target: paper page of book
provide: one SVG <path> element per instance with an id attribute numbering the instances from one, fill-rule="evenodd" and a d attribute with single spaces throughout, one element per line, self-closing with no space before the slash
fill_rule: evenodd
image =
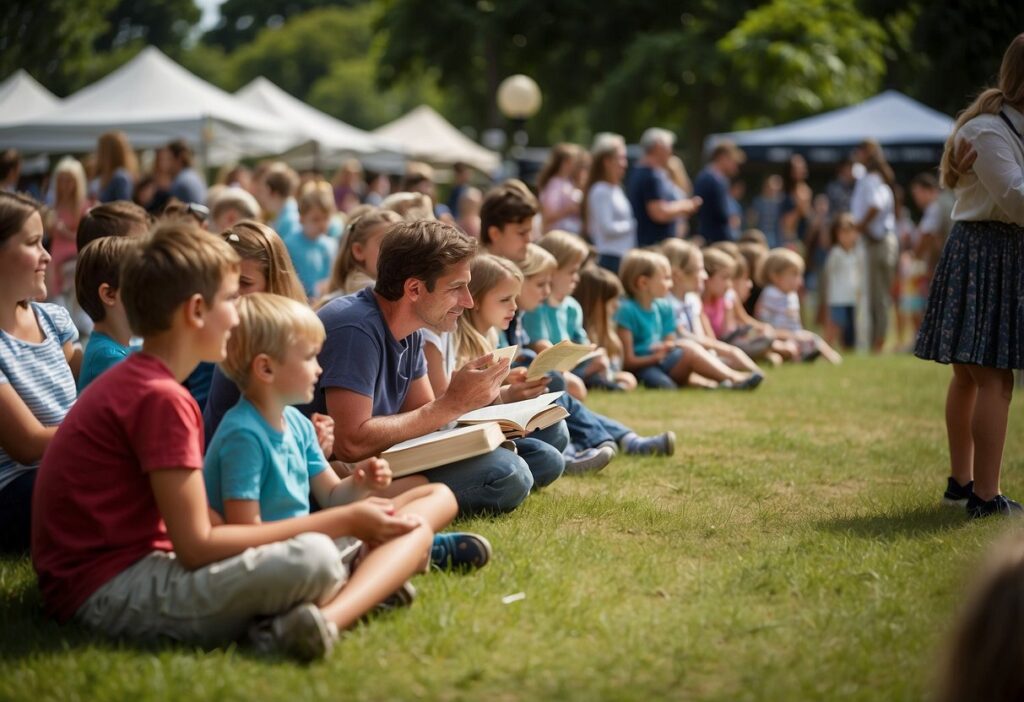
<path id="1" fill-rule="evenodd" d="M 527 380 L 533 380 L 541 377 L 547 373 L 554 371 L 568 371 L 575 367 L 586 357 L 594 354 L 595 350 L 592 346 L 577 344 L 567 341 L 563 341 L 539 353 L 528 368 Z"/>

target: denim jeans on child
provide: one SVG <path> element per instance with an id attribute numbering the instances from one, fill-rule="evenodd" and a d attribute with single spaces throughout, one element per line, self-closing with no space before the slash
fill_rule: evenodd
<path id="1" fill-rule="evenodd" d="M 658 389 L 675 389 L 679 387 L 669 374 L 672 368 L 683 358 L 684 350 L 680 348 L 674 348 L 657 364 L 645 367 L 634 374 L 647 387 Z"/>

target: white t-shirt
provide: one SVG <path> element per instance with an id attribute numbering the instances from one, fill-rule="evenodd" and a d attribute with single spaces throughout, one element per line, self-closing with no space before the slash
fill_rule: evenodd
<path id="1" fill-rule="evenodd" d="M 862 265 L 861 258 L 856 247 L 848 251 L 837 245 L 832 247 L 826 261 L 827 295 L 827 304 L 831 306 L 856 306 L 859 295 L 862 272 Z"/>
<path id="2" fill-rule="evenodd" d="M 792 331 L 802 331 L 802 324 L 800 320 L 800 311 L 799 298 L 796 292 L 785 293 L 773 285 L 769 285 L 762 291 L 757 304 L 757 315 L 759 319 L 775 328 Z"/>
<path id="3" fill-rule="evenodd" d="M 856 182 L 850 204 L 851 215 L 856 222 L 862 221 L 869 209 L 874 208 L 878 210 L 867 226 L 867 233 L 870 238 L 876 240 L 881 240 L 887 233 L 894 232 L 896 227 L 894 197 L 891 189 L 884 181 L 879 173 L 869 172 Z"/>
<path id="4" fill-rule="evenodd" d="M 587 198 L 587 226 L 590 237 L 598 253 L 623 257 L 630 249 L 637 247 L 636 230 L 636 222 L 629 200 L 621 187 L 604 181 L 599 181 L 591 186 Z"/>
<path id="5" fill-rule="evenodd" d="M 1024 143 L 998 115 L 984 114 L 972 119 L 960 128 L 956 139 L 969 141 L 978 155 L 970 172 L 960 177 L 955 192 L 957 199 L 952 216 L 955 221 L 1000 221 L 1024 226 Z M 1003 111 L 1019 133 L 1024 134 L 1024 116 L 1012 107 L 1004 106 Z"/>
<path id="6" fill-rule="evenodd" d="M 456 351 L 454 343 L 454 335 L 448 332 L 438 333 L 426 328 L 421 328 L 424 344 L 434 346 L 440 353 L 444 362 L 444 368 L 445 376 L 450 378 L 455 369 L 456 360 Z"/>

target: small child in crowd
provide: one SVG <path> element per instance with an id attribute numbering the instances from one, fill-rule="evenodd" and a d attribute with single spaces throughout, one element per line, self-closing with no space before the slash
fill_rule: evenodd
<path id="1" fill-rule="evenodd" d="M 743 350 L 716 337 L 704 312 L 702 298 L 709 277 L 702 251 L 689 242 L 678 239 L 669 239 L 662 244 L 662 251 L 670 263 L 672 274 L 672 290 L 667 297 L 674 314 L 676 330 L 681 339 L 691 339 L 716 355 L 727 365 L 735 370 L 760 373 L 760 369 Z"/>
<path id="2" fill-rule="evenodd" d="M 737 326 L 733 312 L 730 296 L 728 294 L 731 289 L 736 267 L 736 260 L 730 254 L 719 248 L 708 248 L 702 251 L 705 270 L 707 275 L 702 296 L 702 304 L 703 314 L 709 325 L 714 338 L 724 338 L 727 332 Z"/>
<path id="3" fill-rule="evenodd" d="M 840 343 L 845 350 L 854 348 L 856 341 L 856 309 L 861 293 L 861 283 L 863 276 L 863 266 L 862 255 L 857 251 L 856 246 L 859 234 L 854 221 L 847 212 L 837 216 L 832 224 L 832 237 L 833 245 L 825 262 L 826 298 L 829 311 L 829 323 L 826 333 L 827 342 L 831 347 Z"/>
<path id="4" fill-rule="evenodd" d="M 121 263 L 138 244 L 138 240 L 125 237 L 105 237 L 91 242 L 79 255 L 75 280 L 77 301 L 95 324 L 86 346 L 78 382 L 79 394 L 97 377 L 110 367 L 125 359 L 131 351 L 129 344 L 132 336 L 124 306 L 120 298 L 119 283 Z"/>
<path id="5" fill-rule="evenodd" d="M 299 185 L 299 175 L 284 163 L 275 163 L 268 168 L 257 182 L 254 194 L 267 217 L 272 228 L 285 240 L 294 234 L 298 233 L 301 228 L 298 205 L 295 195 Z"/>
<path id="6" fill-rule="evenodd" d="M 309 299 L 314 300 L 322 294 L 327 280 L 330 276 L 338 248 L 337 241 L 329 236 L 328 229 L 332 216 L 336 213 L 333 190 L 328 182 L 310 182 L 304 189 L 298 201 L 301 229 L 287 237 L 282 234 L 295 270 Z"/>
<path id="7" fill-rule="evenodd" d="M 391 210 L 371 209 L 354 217 L 349 223 L 333 268 L 327 290 L 329 298 L 356 293 L 363 288 L 374 286 L 380 245 L 384 235 L 391 226 L 402 221 L 401 216 Z"/>
<path id="8" fill-rule="evenodd" d="M 522 315 L 522 324 L 531 341 L 531 348 L 539 352 L 550 346 L 567 340 L 577 344 L 587 345 L 591 343 L 583 326 L 583 314 L 579 303 L 572 295 L 579 281 L 579 273 L 590 254 L 590 249 L 580 237 L 561 230 L 551 230 L 536 243 L 553 255 L 559 267 L 551 275 L 551 294 L 538 308 Z M 599 355 L 581 364 L 573 370 L 572 377 L 566 377 L 571 389 L 576 378 L 582 378 L 587 387 L 600 387 L 608 389 L 618 389 L 606 379 L 609 368 L 608 356 L 601 350 Z M 585 391 L 573 394 L 579 399 L 585 399 Z"/>
<path id="9" fill-rule="evenodd" d="M 620 275 L 626 295 L 616 316 L 617 329 L 624 349 L 625 368 L 635 373 L 640 381 L 652 388 L 672 389 L 688 384 L 735 389 L 755 389 L 765 377 L 759 373 L 741 373 L 730 368 L 694 341 L 677 339 L 675 321 L 670 302 L 665 299 L 672 287 L 671 267 L 665 255 L 651 251 L 633 249 L 623 258 Z"/>
<path id="10" fill-rule="evenodd" d="M 583 268 L 580 272 L 580 280 L 575 293 L 583 314 L 583 324 L 589 339 L 606 351 L 609 367 L 605 379 L 619 389 L 628 391 L 637 388 L 637 379 L 632 373 L 622 370 L 622 344 L 615 330 L 616 325 L 614 319 L 620 304 L 620 299 L 624 293 L 619 279 L 615 274 L 601 267 L 591 265 Z"/>
<path id="11" fill-rule="evenodd" d="M 802 285 L 804 262 L 799 254 L 789 249 L 778 248 L 772 250 L 764 262 L 762 274 L 767 284 L 758 300 L 757 317 L 772 326 L 781 337 L 791 339 L 798 344 L 802 360 L 812 360 L 820 355 L 833 364 L 842 363 L 842 357 L 816 334 L 804 329 L 801 319 L 798 291 Z"/>
<path id="12" fill-rule="evenodd" d="M 143 349 L 103 374 L 70 412 L 51 441 L 40 469 L 33 513 L 32 557 L 47 613 L 63 621 L 72 620 L 106 635 L 144 642 L 167 638 L 208 648 L 227 644 L 246 634 L 260 650 L 286 653 L 307 661 L 329 654 L 339 631 L 354 624 L 386 593 L 396 591 L 418 566 L 429 545 L 430 528 L 385 500 L 366 500 L 305 516 L 249 526 L 227 525 L 209 508 L 202 472 L 202 421 L 198 406 L 181 384 L 199 361 L 222 361 L 231 331 L 238 323 L 238 256 L 222 239 L 183 222 L 162 224 L 122 265 L 121 290 L 130 325 L 144 339 Z M 387 550 L 393 558 L 365 574 L 375 576 L 370 586 L 345 587 L 350 571 L 335 540 L 346 536 L 383 545 L 410 533 L 417 536 L 399 541 L 405 548 Z"/>

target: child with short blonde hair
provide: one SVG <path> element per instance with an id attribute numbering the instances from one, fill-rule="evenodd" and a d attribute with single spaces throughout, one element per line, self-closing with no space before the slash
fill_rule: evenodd
<path id="1" fill-rule="evenodd" d="M 645 385 L 655 388 L 672 389 L 692 383 L 732 389 L 755 389 L 764 377 L 759 373 L 744 374 L 730 368 L 694 341 L 677 339 L 674 316 L 669 302 L 665 299 L 673 285 L 671 267 L 664 254 L 645 250 L 633 250 L 623 258 L 620 275 L 626 295 L 616 317 L 617 329 L 624 348 L 624 367 L 633 372 Z"/>
<path id="2" fill-rule="evenodd" d="M 243 392 L 238 404 L 226 413 L 206 454 L 204 476 L 211 506 L 230 524 L 255 524 L 309 515 L 311 493 L 321 507 L 349 504 L 390 486 L 392 476 L 386 462 L 373 457 L 356 464 L 351 476 L 341 480 L 329 466 L 312 422 L 291 405 L 311 402 L 320 369 L 316 358 L 325 337 L 324 327 L 311 308 L 288 298 L 265 293 L 251 293 L 239 301 L 240 324 L 229 340 L 222 368 Z M 399 585 L 421 569 L 434 530 L 446 526 L 458 512 L 454 495 L 442 484 L 426 484 L 404 491 L 392 498 L 398 514 L 414 517 L 420 522 L 416 528 L 372 550 L 359 560 L 359 543 L 350 537 L 335 541 L 346 565 L 360 564 L 358 572 L 351 576 L 345 588 L 354 588 L 367 610 L 399 588 L 391 586 L 397 574 L 403 577 Z M 400 600 L 408 604 L 415 591 L 408 584 L 402 587 Z"/>
<path id="3" fill-rule="evenodd" d="M 798 291 L 803 282 L 804 262 L 802 257 L 791 249 L 777 248 L 770 251 L 762 267 L 762 276 L 767 284 L 758 300 L 757 318 L 773 327 L 781 338 L 794 340 L 799 345 L 802 359 L 811 360 L 820 355 L 833 364 L 841 363 L 842 357 L 816 334 L 804 329 L 801 319 Z"/>
<path id="4" fill-rule="evenodd" d="M 317 299 L 323 292 L 337 253 L 337 241 L 327 234 L 331 219 L 336 213 L 333 190 L 328 182 L 312 181 L 303 188 L 298 201 L 301 228 L 291 236 L 282 236 L 297 274 L 309 299 Z"/>

